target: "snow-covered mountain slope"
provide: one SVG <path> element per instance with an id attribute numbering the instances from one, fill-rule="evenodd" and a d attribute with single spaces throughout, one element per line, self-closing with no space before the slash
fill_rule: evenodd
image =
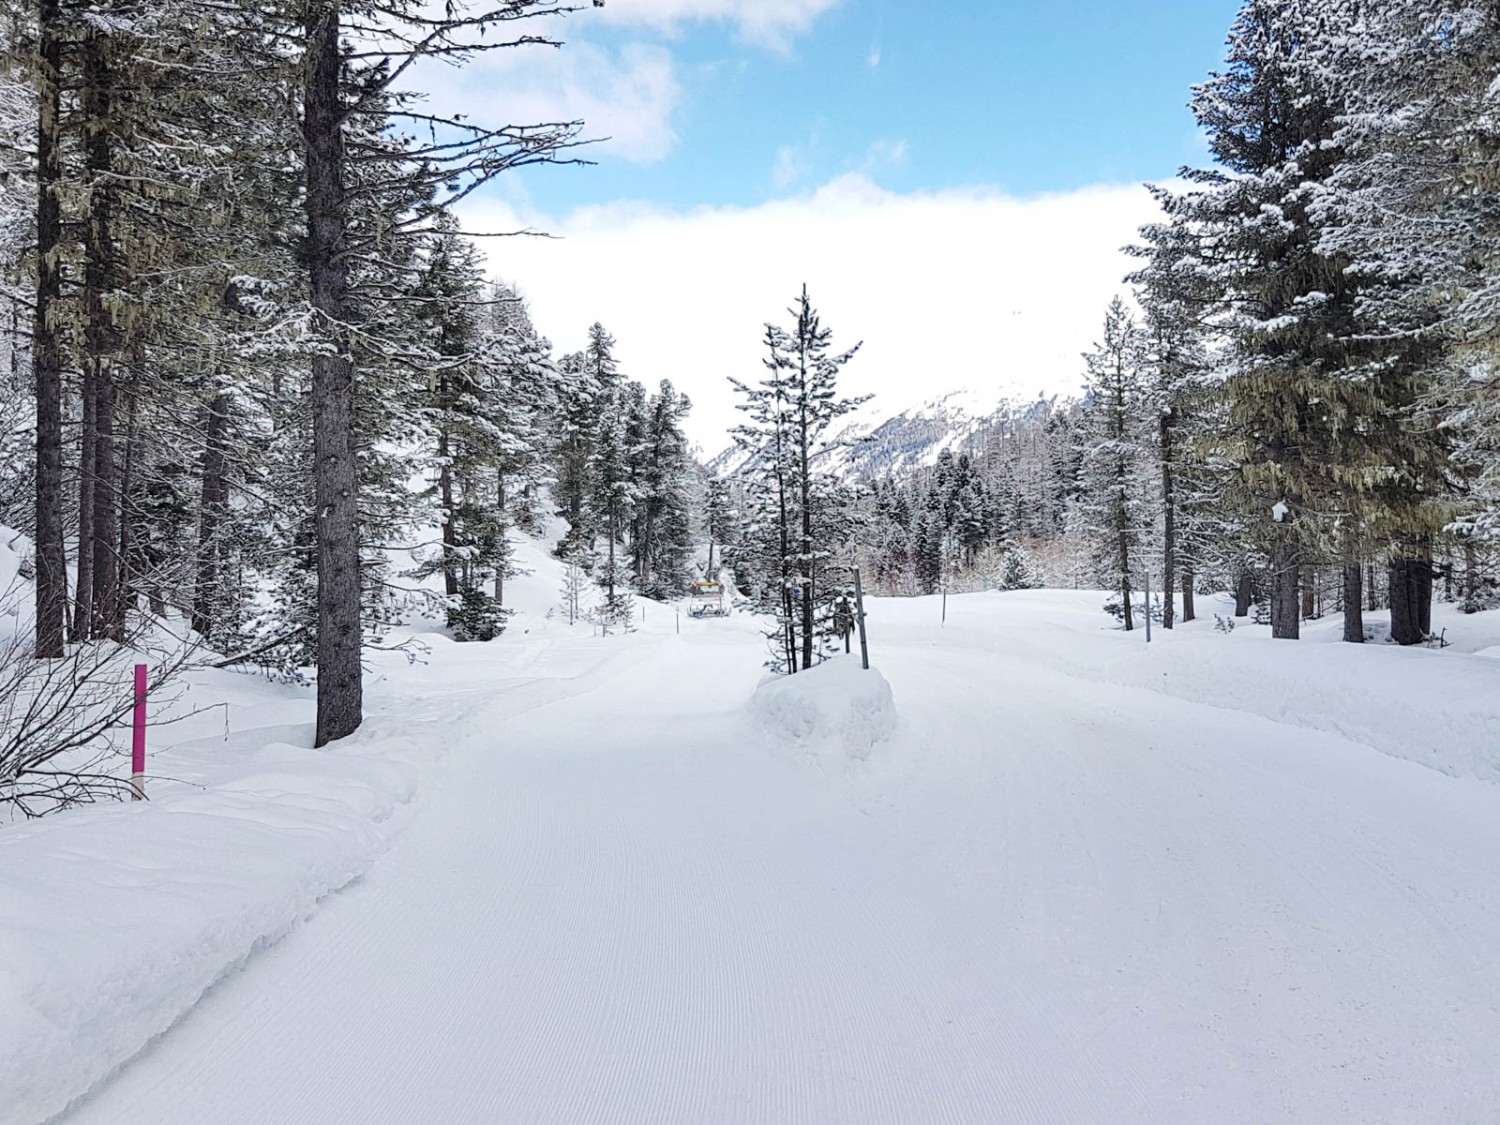
<path id="1" fill-rule="evenodd" d="M 840 706 L 864 687 L 854 664 L 767 691 L 757 621 L 649 615 L 638 633 L 601 639 L 585 628 L 519 626 L 491 645 L 435 644 L 422 664 L 383 663 L 370 688 L 371 706 L 431 750 L 409 828 L 358 882 L 226 978 L 146 1051 L 57 1120 L 68 1125 L 440 1122 L 1062 1122 L 1169 1125 L 1491 1120 L 1499 1100 L 1500 982 L 1490 964 L 1500 937 L 1500 661 L 1461 652 L 1276 642 L 1249 625 L 1223 636 L 1204 620 L 1154 640 L 1110 628 L 1098 594 L 1037 591 L 949 597 L 943 626 L 938 599 L 872 602 L 869 634 L 877 667 L 864 708 Z M 146 893 L 167 875 L 132 863 L 130 832 L 181 833 L 184 864 L 201 848 L 167 806 L 118 810 L 118 847 L 87 862 L 122 887 Z M 237 874 L 197 893 L 179 879 L 174 926 L 217 933 L 216 910 L 280 875 Z M 67 818 L 5 837 L 5 874 L 69 852 Z M 0 1007 L 48 979 L 70 988 L 67 967 L 38 958 L 4 961 Z M 94 955 L 108 961 L 137 934 L 125 905 L 113 899 L 93 925 Z M 1482 651 L 1500 641 L 1500 615 L 1449 621 L 1457 647 Z M 80 885 L 57 863 L 32 916 L 59 917 Z M 31 1080 L 78 1094 L 97 1076 L 60 1055 Z M 147 975 L 110 1012 L 123 1023 L 166 979 Z M 0 926 L 13 942 L 32 940 L 29 915 L 5 911 Z M 40 1119 L 0 1104 L 5 1125 Z M 78 990 L 58 1014 L 98 1002 Z"/>
<path id="2" fill-rule="evenodd" d="M 881 415 L 877 403 L 870 403 L 831 435 L 830 445 L 834 447 L 827 464 L 847 481 L 864 481 L 889 475 L 899 477 L 915 469 L 933 466 L 944 449 L 960 452 L 969 449 L 986 428 L 1002 420 L 1047 405 L 1048 400 L 1027 407 L 983 400 L 968 392 L 956 392 L 893 415 Z M 716 475 L 732 476 L 742 469 L 747 459 L 741 449 L 729 447 L 707 462 L 707 468 Z"/>

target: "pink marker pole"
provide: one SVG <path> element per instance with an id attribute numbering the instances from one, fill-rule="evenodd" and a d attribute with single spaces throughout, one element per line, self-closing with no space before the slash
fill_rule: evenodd
<path id="1" fill-rule="evenodd" d="M 145 800 L 145 777 L 147 664 L 136 664 L 134 677 L 135 699 L 133 722 L 132 768 L 131 790 L 133 800 Z"/>

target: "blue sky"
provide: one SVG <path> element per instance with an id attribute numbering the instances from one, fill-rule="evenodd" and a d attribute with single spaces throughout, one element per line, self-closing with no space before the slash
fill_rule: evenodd
<path id="1" fill-rule="evenodd" d="M 880 0 L 847 0 L 816 17 L 805 35 L 785 33 L 780 43 L 750 40 L 731 21 L 683 21 L 665 35 L 658 27 L 606 22 L 586 12 L 566 24 L 567 38 L 617 53 L 645 42 L 669 51 L 679 95 L 667 119 L 676 139 L 665 155 L 600 148 L 595 168 L 528 173 L 527 190 L 556 210 L 625 197 L 676 206 L 759 203 L 799 184 L 822 183 L 846 171 L 868 171 L 883 186 L 900 191 L 984 184 L 1021 195 L 1170 176 L 1181 164 L 1205 157 L 1186 106 L 1189 87 L 1217 63 L 1237 4 L 1220 0 L 1160 0 L 1151 4 L 1089 0 L 987 4 L 940 0 L 917 4 Z M 614 11 L 629 10 L 632 0 L 609 0 Z"/>
<path id="2" fill-rule="evenodd" d="M 504 177 L 460 210 L 470 230 L 545 229 L 558 240 L 486 240 L 493 274 L 520 284 L 539 326 L 563 351 L 577 348 L 594 319 L 615 334 L 627 373 L 649 383 L 668 377 L 694 397 L 694 434 L 712 452 L 736 417 L 725 377 L 756 378 L 762 331 L 806 281 L 839 341 L 865 341 L 848 390 L 878 395 L 871 414 L 888 414 L 954 391 L 985 411 L 1002 400 L 1077 393 L 1085 351 L 1131 264 L 1120 251 L 1157 212 L 1141 186 L 1208 158 L 1186 105 L 1191 87 L 1217 65 L 1238 4 L 1229 0 L 1087 0 L 986 4 L 941 0 L 608 0 L 608 6 L 569 17 L 562 51 L 500 52 L 464 72 L 425 73 L 433 98 L 495 124 L 583 117 L 592 135 L 614 138 L 590 151 L 594 167 L 534 169 Z"/>

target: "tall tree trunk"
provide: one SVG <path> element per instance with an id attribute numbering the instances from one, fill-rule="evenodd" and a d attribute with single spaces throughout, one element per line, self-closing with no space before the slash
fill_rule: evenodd
<path id="1" fill-rule="evenodd" d="M 1366 611 L 1374 612 L 1380 609 L 1379 595 L 1377 579 L 1377 571 L 1374 563 L 1369 563 L 1366 568 L 1365 592 L 1366 600 Z"/>
<path id="2" fill-rule="evenodd" d="M 1160 441 L 1163 509 L 1164 515 L 1162 588 L 1163 592 L 1163 628 L 1173 630 L 1175 621 L 1174 598 L 1177 561 L 1176 525 L 1173 432 L 1174 416 L 1171 410 L 1163 412 L 1160 421 Z"/>
<path id="3" fill-rule="evenodd" d="M 807 414 L 807 382 L 806 361 L 804 349 L 799 387 L 801 401 L 801 422 L 799 431 L 801 527 L 799 570 L 802 590 L 801 610 L 802 622 L 802 667 L 807 670 L 813 666 L 814 622 L 814 582 L 812 550 L 812 519 L 810 495 L 810 437 Z M 803 338 L 805 347 L 805 333 L 798 333 Z M 804 286 L 804 303 L 806 299 L 806 291 Z"/>
<path id="4" fill-rule="evenodd" d="M 1351 556 L 1343 568 L 1343 593 L 1344 617 L 1343 640 L 1348 643 L 1365 643 L 1362 608 L 1363 600 L 1363 566 Z"/>
<path id="5" fill-rule="evenodd" d="M 229 395 L 221 389 L 208 406 L 205 449 L 202 466 L 201 498 L 194 595 L 192 611 L 192 628 L 202 637 L 210 636 L 217 622 L 216 606 L 220 601 L 223 551 L 222 538 L 228 495 L 226 475 L 226 461 L 229 421 Z"/>
<path id="6" fill-rule="evenodd" d="M 93 573 L 94 551 L 94 497 L 96 473 L 95 467 L 97 422 L 96 384 L 93 374 L 94 365 L 85 362 L 81 382 L 81 416 L 78 517 L 78 540 L 77 544 L 74 609 L 74 640 L 86 640 L 92 636 L 94 584 Z"/>
<path id="7" fill-rule="evenodd" d="M 60 142 L 60 99 L 63 19 L 58 0 L 41 0 L 38 5 L 39 63 L 36 226 L 38 259 L 33 328 L 32 357 L 36 404 L 36 506 L 35 651 L 38 659 L 64 656 L 67 606 L 67 568 L 62 513 L 62 359 L 55 325 L 56 307 L 61 291 L 61 223 L 58 193 L 61 177 Z"/>
<path id="8" fill-rule="evenodd" d="M 1280 528 L 1271 549 L 1271 580 L 1270 603 L 1273 639 L 1300 639 L 1299 592 L 1299 552 L 1291 528 Z"/>
<path id="9" fill-rule="evenodd" d="M 1399 644 L 1408 646 L 1420 643 L 1425 635 L 1420 623 L 1418 580 L 1414 570 L 1416 560 L 1403 557 L 1391 561 L 1389 565 L 1389 593 L 1392 638 Z"/>
<path id="10" fill-rule="evenodd" d="M 608 606 L 612 613 L 615 607 L 615 598 L 617 515 L 614 502 L 612 498 L 607 524 L 608 549 L 606 578 Z"/>
<path id="11" fill-rule="evenodd" d="M 1196 619 L 1194 594 L 1195 596 L 1195 573 L 1192 567 L 1185 567 L 1181 579 L 1182 609 L 1182 622 L 1190 622 Z"/>
<path id="12" fill-rule="evenodd" d="M 1118 563 L 1122 593 L 1124 629 L 1131 632 L 1134 628 L 1130 569 L 1131 565 L 1128 520 L 1123 488 L 1121 488 L 1117 501 L 1117 539 Z M 1122 462 L 1118 473 L 1123 481 L 1125 468 Z M 1146 611 L 1149 615 L 1149 604 Z"/>
<path id="13" fill-rule="evenodd" d="M 450 438 L 446 428 L 440 427 L 438 437 L 439 485 L 443 517 L 441 532 L 442 544 L 442 564 L 445 592 L 450 597 L 458 594 L 460 585 L 457 568 L 458 550 L 453 475 L 450 463 Z"/>
<path id="14" fill-rule="evenodd" d="M 124 458 L 117 489 L 119 499 L 118 578 L 118 591 L 107 626 L 111 638 L 124 643 L 128 611 L 134 607 L 139 570 L 133 564 L 136 554 L 134 543 L 138 520 L 132 500 L 136 491 L 135 476 L 139 458 L 138 406 L 141 382 L 144 375 L 144 357 L 136 347 L 132 352 L 131 373 L 126 400 L 126 422 Z"/>
<path id="15" fill-rule="evenodd" d="M 95 479 L 93 492 L 94 514 L 94 557 L 92 570 L 94 583 L 92 635 L 98 638 L 110 638 L 110 623 L 116 619 L 120 593 L 118 585 L 119 561 L 116 554 L 118 539 L 118 478 L 114 424 L 116 398 L 112 366 L 107 358 L 100 362 L 96 385 L 96 436 L 94 453 Z"/>
<path id="16" fill-rule="evenodd" d="M 783 444 L 786 439 L 778 409 L 778 422 L 775 433 L 775 474 L 778 502 L 779 571 L 781 582 L 780 596 L 787 669 L 788 674 L 796 674 L 798 670 L 798 658 L 795 607 L 792 601 L 790 580 L 792 573 L 789 562 L 791 531 L 786 479 L 785 449 Z M 778 408 L 782 401 L 778 398 Z"/>
<path id="17" fill-rule="evenodd" d="M 1248 616 L 1254 597 L 1254 588 L 1253 577 L 1249 571 L 1241 571 L 1237 579 L 1235 597 L 1236 601 L 1234 616 L 1240 618 Z"/>
<path id="18" fill-rule="evenodd" d="M 1316 601 L 1316 586 L 1317 578 L 1316 571 L 1306 567 L 1303 572 L 1301 616 L 1305 619 L 1312 619 L 1317 615 Z"/>
<path id="19" fill-rule="evenodd" d="M 110 31 L 92 25 L 84 37 L 81 100 L 85 129 L 84 150 L 88 206 L 84 233 L 84 297 L 86 353 L 84 367 L 92 387 L 93 425 L 91 459 L 91 580 L 89 634 L 97 638 L 107 637 L 117 616 L 119 563 L 116 553 L 118 537 L 118 487 L 114 427 L 116 399 L 113 362 L 119 335 L 112 308 L 119 281 L 114 225 L 116 191 L 113 165 L 115 128 Z"/>
<path id="20" fill-rule="evenodd" d="M 1424 536 L 1419 540 L 1418 557 L 1414 560 L 1413 575 L 1417 624 L 1424 638 L 1432 633 L 1432 606 L 1434 590 L 1434 571 L 1430 537 Z"/>
<path id="21" fill-rule="evenodd" d="M 361 590 L 357 504 L 357 465 L 354 435 L 354 368 L 350 353 L 345 175 L 344 109 L 340 88 L 340 10 L 337 2 L 310 5 L 308 11 L 303 122 L 307 187 L 305 204 L 308 226 L 307 259 L 311 303 L 325 348 L 312 358 L 312 405 L 314 441 L 317 568 L 318 572 L 317 713 L 315 742 L 318 747 L 351 734 L 362 723 Z"/>

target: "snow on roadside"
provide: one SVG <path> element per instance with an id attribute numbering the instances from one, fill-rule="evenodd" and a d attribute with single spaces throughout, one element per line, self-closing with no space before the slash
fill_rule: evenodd
<path id="1" fill-rule="evenodd" d="M 1170 632 L 1157 628 L 1149 645 L 1141 628 L 1130 634 L 1110 627 L 1099 592 L 1036 590 L 950 597 L 946 632 L 963 631 L 962 642 L 1015 655 L 1086 680 L 1136 687 L 1219 708 L 1241 711 L 1290 725 L 1338 734 L 1397 758 L 1413 761 L 1448 775 L 1500 782 L 1500 662 L 1465 650 L 1495 643 L 1485 638 L 1500 627 L 1500 613 L 1464 618 L 1455 613 L 1435 612 L 1458 645 L 1444 650 L 1336 643 L 1341 617 L 1310 623 L 1301 642 L 1270 639 L 1269 630 L 1240 623 L 1227 635 L 1214 631 L 1213 610 L 1228 611 L 1212 601 L 1203 619 Z M 937 618 L 933 598 L 904 601 L 879 600 L 872 615 L 878 630 L 885 622 L 904 627 Z M 1384 614 L 1365 615 L 1377 628 Z"/>
<path id="2" fill-rule="evenodd" d="M 876 747 L 890 739 L 899 724 L 891 687 L 878 669 L 863 670 L 857 661 L 847 657 L 834 659 L 793 676 L 769 677 L 760 684 L 748 705 L 762 728 L 782 740 L 792 744 L 823 767 L 848 767 L 849 763 L 868 761 Z"/>
<path id="3" fill-rule="evenodd" d="M 207 743 L 159 755 L 152 770 L 211 775 L 211 784 L 150 783 L 156 799 L 140 804 L 105 804 L 7 828 L 0 835 L 0 1084 L 0 1124 L 43 1121 L 106 1077 L 189 1010 L 207 989 L 260 948 L 279 939 L 323 899 L 357 879 L 393 839 L 415 789 L 415 769 L 382 753 L 397 747 L 373 730 L 329 751 L 274 742 L 243 750 L 254 730 L 238 734 L 230 751 L 211 767 Z M 286 690 L 263 683 L 261 718 L 287 719 Z M 306 733 L 305 726 L 290 724 L 269 729 Z"/>

